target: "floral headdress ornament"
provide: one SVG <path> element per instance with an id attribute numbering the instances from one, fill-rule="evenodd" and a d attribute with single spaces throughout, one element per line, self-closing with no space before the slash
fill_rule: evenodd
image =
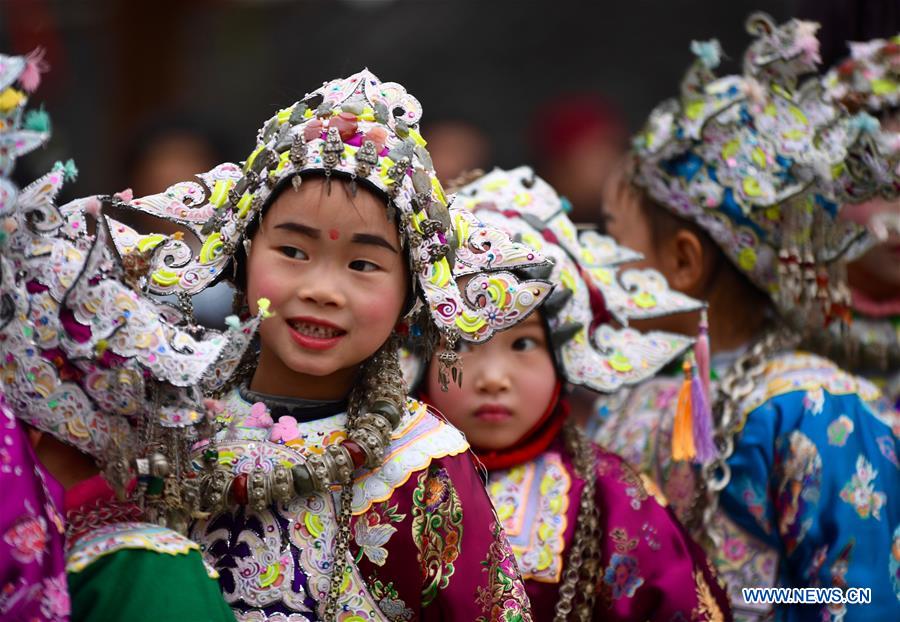
<path id="1" fill-rule="evenodd" d="M 187 450 L 190 443 L 210 430 L 202 393 L 214 391 L 230 376 L 251 339 L 261 316 L 237 325 L 227 332 L 205 331 L 187 323 L 176 310 L 135 291 L 108 240 L 109 234 L 101 215 L 103 198 L 89 197 L 57 208 L 55 200 L 62 183 L 76 174 L 73 163 L 61 164 L 19 192 L 6 177 L 0 178 L 8 189 L 2 208 L 5 235 L 0 244 L 0 377 L 16 417 L 97 459 L 111 485 L 122 495 L 133 476 L 139 478 L 138 501 L 144 505 L 148 518 L 183 530 L 197 509 L 200 482 L 192 477 Z M 17 124 L 21 110 L 0 134 L 0 140 L 23 135 Z M 47 139 L 46 133 L 24 133 L 23 145 Z M 27 73 L 28 62 L 12 65 Z M 10 67 L 4 56 L 0 66 Z"/>
<path id="2" fill-rule="evenodd" d="M 817 116 L 797 94 L 798 78 L 814 69 L 819 59 L 814 24 L 794 19 L 778 27 L 766 15 L 754 14 L 747 20 L 748 31 L 756 37 L 744 56 L 744 74 L 715 78 L 711 70 L 719 55 L 716 44 L 694 44 L 693 49 L 698 57 L 683 80 L 681 97 L 659 105 L 633 143 L 634 182 L 664 207 L 704 228 L 729 258 L 758 287 L 769 294 L 782 314 L 819 315 L 824 323 L 847 317 L 849 293 L 843 280 L 839 261 L 864 234 L 858 227 L 837 219 L 833 174 L 856 138 L 848 115 Z"/>

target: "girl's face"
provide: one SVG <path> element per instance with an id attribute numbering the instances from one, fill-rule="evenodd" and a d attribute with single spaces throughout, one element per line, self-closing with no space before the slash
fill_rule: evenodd
<path id="1" fill-rule="evenodd" d="M 525 321 L 495 336 L 485 344 L 475 346 L 463 345 L 460 350 L 463 372 L 463 382 L 461 387 L 451 384 L 448 392 L 441 392 L 438 376 L 439 364 L 436 357 L 431 361 L 427 381 L 428 399 L 457 427 L 463 431 L 472 445 L 481 450 L 499 450 L 506 449 L 522 439 L 538 422 L 550 405 L 556 383 L 556 373 L 542 322 L 536 312 Z"/>
<path id="2" fill-rule="evenodd" d="M 396 226 L 387 220 L 384 201 L 364 189 L 351 200 L 342 181 L 333 182 L 330 193 L 326 191 L 324 179 L 314 178 L 305 180 L 297 191 L 287 188 L 273 203 L 252 240 L 247 270 L 247 293 L 251 311 L 257 313 L 257 299 L 269 298 L 274 316 L 262 322 L 260 359 L 251 387 L 255 391 L 314 399 L 338 399 L 347 395 L 355 380 L 360 364 L 376 352 L 387 340 L 400 315 L 407 291 L 407 269 Z"/>

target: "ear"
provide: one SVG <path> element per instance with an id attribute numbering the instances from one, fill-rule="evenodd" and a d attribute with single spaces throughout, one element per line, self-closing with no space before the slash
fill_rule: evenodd
<path id="1" fill-rule="evenodd" d="M 670 284 L 674 289 L 693 297 L 702 297 L 707 287 L 707 282 L 713 272 L 703 244 L 699 237 L 692 231 L 682 228 L 677 231 L 675 235 L 670 238 L 667 251 L 664 255 L 667 266 L 665 272 Z"/>

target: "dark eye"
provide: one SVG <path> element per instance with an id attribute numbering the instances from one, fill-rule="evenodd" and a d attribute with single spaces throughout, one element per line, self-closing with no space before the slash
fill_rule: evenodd
<path id="1" fill-rule="evenodd" d="M 512 345 L 512 349 L 515 351 L 529 351 L 539 347 L 540 343 L 537 339 L 530 337 L 520 337 L 515 340 Z"/>
<path id="2" fill-rule="evenodd" d="M 380 269 L 378 265 L 372 262 L 364 260 L 353 260 L 349 265 L 350 269 L 356 271 L 365 272 L 369 272 L 374 271 Z"/>
<path id="3" fill-rule="evenodd" d="M 294 247 L 286 246 L 279 247 L 279 251 L 286 256 L 290 258 L 300 260 L 304 260 L 309 259 L 305 252 L 300 249 Z"/>

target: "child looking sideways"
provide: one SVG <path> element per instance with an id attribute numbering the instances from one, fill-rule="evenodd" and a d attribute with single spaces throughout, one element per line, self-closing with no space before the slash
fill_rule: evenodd
<path id="1" fill-rule="evenodd" d="M 502 268 L 541 265 L 542 256 L 448 205 L 418 130 L 421 105 L 398 84 L 384 83 L 365 71 L 327 84 L 272 117 L 259 132 L 256 146 L 243 167 L 227 164 L 158 195 L 132 201 L 126 206 L 177 222 L 203 241 L 197 257 L 178 237 L 141 236 L 117 222 L 111 227 L 122 252 L 138 252 L 148 244 L 162 245 L 149 266 L 150 288 L 159 293 L 196 294 L 224 274 L 234 279 L 251 311 L 271 314 L 260 330 L 260 347 L 223 399 L 215 442 L 197 452 L 205 505 L 212 515 L 191 530 L 209 562 L 220 571 L 222 589 L 238 620 L 530 620 L 527 599 L 505 536 L 469 457 L 463 435 L 407 398 L 397 359 L 397 329 L 432 343 L 438 337 L 481 341 L 523 319 L 551 290 L 547 282 L 536 280 L 522 282 Z M 458 369 L 447 355 L 444 372 L 458 379 Z M 459 275 L 471 276 L 465 289 L 456 284 Z"/>
<path id="2" fill-rule="evenodd" d="M 440 391 L 438 358 L 432 358 L 422 381 L 426 399 L 463 431 L 489 472 L 488 489 L 512 544 L 537 620 L 566 620 L 571 610 L 581 620 L 654 620 L 687 619 L 722 620 L 730 617 L 726 597 L 702 552 L 681 529 L 655 488 L 646 484 L 622 459 L 593 444 L 567 419 L 566 384 L 576 384 L 606 393 L 651 376 L 686 347 L 691 340 L 662 333 L 643 334 L 627 328 L 615 328 L 610 322 L 695 309 L 697 302 L 669 291 L 658 273 L 634 271 L 617 277 L 613 266 L 634 256 L 608 239 L 588 231 L 579 237 L 555 191 L 525 166 L 511 171 L 496 170 L 460 190 L 457 199 L 485 222 L 496 225 L 554 260 L 550 279 L 559 285 L 536 314 L 486 344 L 457 346 L 466 372 L 461 386 Z"/>

